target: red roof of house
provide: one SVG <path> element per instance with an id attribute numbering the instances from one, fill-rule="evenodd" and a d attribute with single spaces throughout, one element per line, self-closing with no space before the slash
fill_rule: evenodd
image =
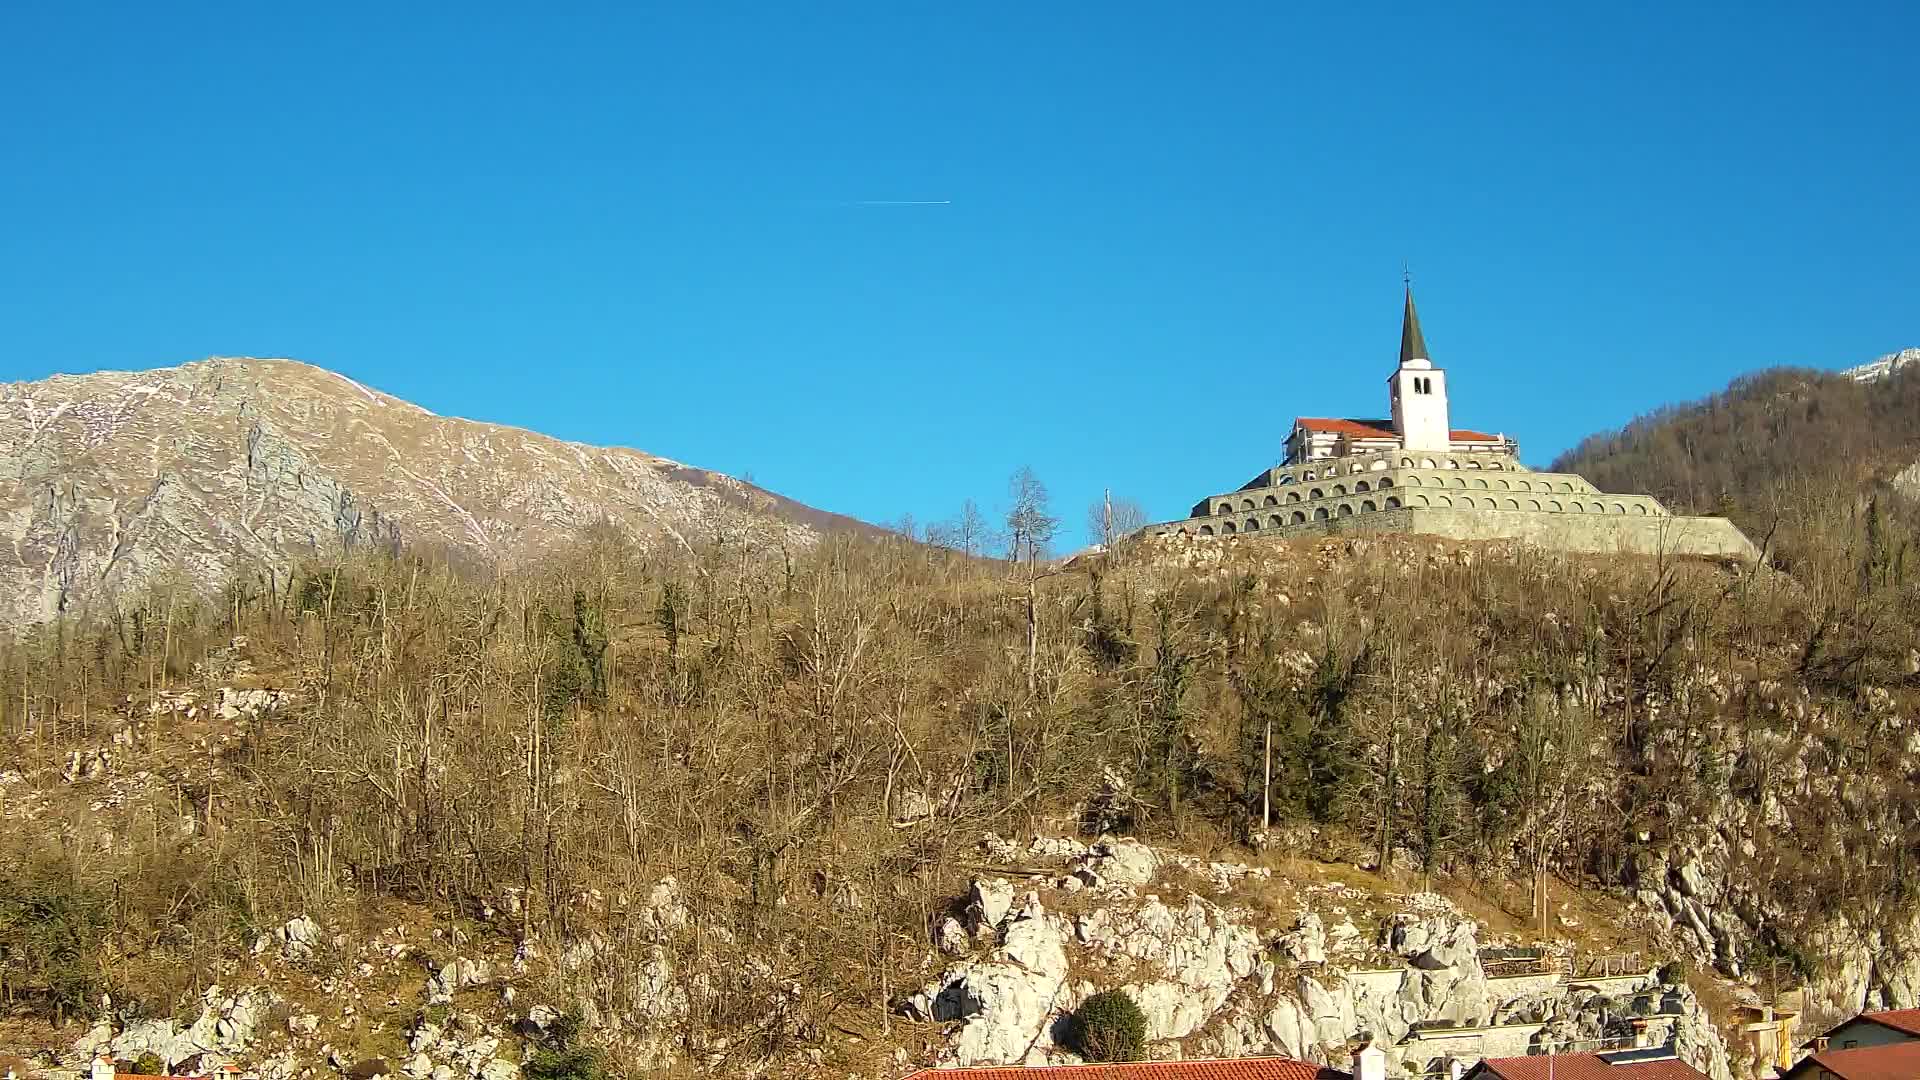
<path id="1" fill-rule="evenodd" d="M 1903 1009 L 1864 1013 L 1857 1019 L 1869 1020 L 1905 1033 L 1920 1036 L 1920 1009 Z"/>
<path id="2" fill-rule="evenodd" d="M 1827 1051 L 1813 1055 L 1797 1064 L 1786 1075 L 1804 1075 L 1814 1071 L 1815 1066 L 1845 1080 L 1909 1080 L 1920 1075 L 1920 1041 L 1908 1041 L 1869 1047 Z"/>
<path id="3" fill-rule="evenodd" d="M 1483 1069 L 1507 1080 L 1703 1080 L 1705 1075 L 1677 1058 L 1662 1058 L 1651 1060 L 1610 1062 L 1598 1054 L 1533 1055 L 1483 1060 L 1476 1072 Z"/>
<path id="4" fill-rule="evenodd" d="M 1351 438 L 1370 439 L 1391 439 L 1397 437 L 1391 426 L 1391 419 L 1374 419 L 1298 417 L 1295 426 L 1313 431 L 1345 435 Z M 1468 429 L 1452 429 L 1449 434 L 1453 441 L 1480 442 L 1497 441 L 1497 436 Z"/>
<path id="5" fill-rule="evenodd" d="M 927 1069 L 911 1074 L 906 1080 L 1350 1080 L 1349 1074 L 1312 1063 L 1286 1058 L 1246 1058 L 1236 1059 L 1199 1060 L 1030 1067 L 1013 1066 L 959 1069 Z"/>

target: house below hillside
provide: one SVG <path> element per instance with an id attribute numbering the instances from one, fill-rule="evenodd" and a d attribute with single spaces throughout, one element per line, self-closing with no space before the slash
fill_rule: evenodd
<path id="1" fill-rule="evenodd" d="M 1920 1040 L 1920 1009 L 1903 1009 L 1864 1013 L 1833 1028 L 1812 1040 L 1806 1048 L 1818 1053 L 1831 1050 L 1851 1050 Z"/>
<path id="2" fill-rule="evenodd" d="M 1483 1060 L 1465 1075 L 1465 1080 L 1707 1080 L 1704 1074 L 1678 1058 L 1671 1046 L 1593 1053 L 1544 1054 Z"/>
<path id="3" fill-rule="evenodd" d="M 1920 1076 L 1920 1041 L 1905 1041 L 1864 1046 L 1850 1049 L 1830 1049 L 1815 1053 L 1803 1059 L 1782 1075 L 1783 1080 L 1912 1080 Z"/>

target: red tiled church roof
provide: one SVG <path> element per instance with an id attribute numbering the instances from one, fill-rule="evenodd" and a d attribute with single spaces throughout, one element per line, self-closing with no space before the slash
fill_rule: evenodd
<path id="1" fill-rule="evenodd" d="M 1396 439 L 1390 420 L 1340 418 L 1298 417 L 1295 426 L 1314 431 L 1345 435 L 1351 438 L 1376 439 Z M 1498 436 L 1467 429 L 1452 429 L 1449 434 L 1452 440 L 1458 442 L 1488 442 L 1497 441 Z"/>
<path id="2" fill-rule="evenodd" d="M 1296 426 L 1311 430 L 1345 435 L 1355 438 L 1396 438 L 1389 420 L 1372 420 L 1310 417 L 1301 417 L 1296 420 Z"/>
<path id="3" fill-rule="evenodd" d="M 1846 1080 L 1909 1080 L 1920 1075 L 1920 1041 L 1906 1041 L 1870 1047 L 1825 1051 L 1804 1059 L 1788 1072 L 1786 1076 L 1817 1074 L 1816 1068 Z M 1912 1014 L 1915 1010 L 1899 1010 Z M 1913 1022 L 1910 1015 L 1906 1022 Z"/>
<path id="4" fill-rule="evenodd" d="M 1311 1063 L 1285 1058 L 1247 1058 L 1237 1059 L 1173 1061 L 1031 1067 L 1014 1066 L 956 1069 L 927 1069 L 911 1074 L 906 1080 L 1351 1080 L 1347 1073 Z"/>
<path id="5" fill-rule="evenodd" d="M 1577 1054 L 1533 1055 L 1483 1060 L 1475 1072 L 1485 1071 L 1507 1080 L 1705 1080 L 1702 1073 L 1676 1058 L 1663 1058 L 1652 1060 L 1610 1062 L 1596 1053 Z"/>

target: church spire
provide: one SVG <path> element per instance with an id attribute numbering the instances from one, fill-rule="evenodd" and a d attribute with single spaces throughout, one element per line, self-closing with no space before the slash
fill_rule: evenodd
<path id="1" fill-rule="evenodd" d="M 1409 280 L 1406 284 L 1405 301 L 1400 357 L 1400 364 L 1404 366 L 1414 360 L 1430 360 L 1417 314 Z"/>

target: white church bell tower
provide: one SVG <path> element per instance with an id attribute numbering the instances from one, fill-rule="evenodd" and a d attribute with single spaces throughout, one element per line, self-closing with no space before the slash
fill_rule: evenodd
<path id="1" fill-rule="evenodd" d="M 1405 450 L 1450 451 L 1452 443 L 1445 373 L 1432 364 L 1420 326 L 1409 283 L 1406 292 L 1399 366 L 1389 379 L 1393 428 Z"/>

